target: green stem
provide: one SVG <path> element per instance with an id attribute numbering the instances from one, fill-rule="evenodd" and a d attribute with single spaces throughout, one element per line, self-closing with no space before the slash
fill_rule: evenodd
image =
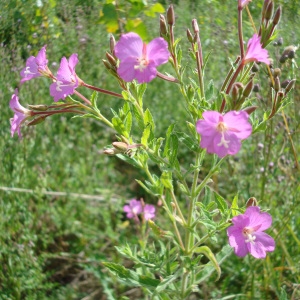
<path id="1" fill-rule="evenodd" d="M 174 190 L 172 189 L 170 189 L 171 195 L 173 200 L 174 206 L 175 204 L 176 211 L 179 215 L 179 217 L 180 217 L 182 221 L 184 226 L 186 225 L 186 221 L 178 204 L 178 202 L 174 193 Z"/>

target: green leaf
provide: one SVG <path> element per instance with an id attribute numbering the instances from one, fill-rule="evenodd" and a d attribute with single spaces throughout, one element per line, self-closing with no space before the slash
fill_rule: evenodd
<path id="1" fill-rule="evenodd" d="M 160 178 L 160 179 L 162 183 L 167 189 L 171 189 L 173 188 L 172 181 L 172 176 L 171 172 L 163 172 Z"/>
<path id="2" fill-rule="evenodd" d="M 171 164 L 171 166 L 174 166 L 177 159 L 178 147 L 178 139 L 176 135 L 175 134 L 171 134 L 170 139 L 170 151 L 169 160 Z"/>
<path id="3" fill-rule="evenodd" d="M 166 135 L 166 143 L 163 154 L 164 157 L 169 157 L 170 147 L 170 137 L 174 129 L 175 125 L 176 124 L 172 124 L 168 127 Z"/>
<path id="4" fill-rule="evenodd" d="M 205 246 L 202 246 L 195 249 L 195 253 L 200 253 L 205 255 L 210 261 L 217 272 L 218 276 L 216 280 L 217 282 L 219 279 L 221 274 L 221 270 L 217 260 L 216 258 L 209 247 Z"/>
<path id="5" fill-rule="evenodd" d="M 148 146 L 148 139 L 150 135 L 151 131 L 151 126 L 147 126 L 144 130 L 142 135 L 141 142 L 143 145 Z"/>
<path id="6" fill-rule="evenodd" d="M 220 210 L 222 214 L 224 214 L 226 209 L 228 209 L 227 203 L 226 202 L 224 198 L 218 194 L 219 193 L 214 192 L 215 200 L 216 203 L 219 210 Z"/>
<path id="7" fill-rule="evenodd" d="M 154 122 L 153 117 L 149 109 L 147 108 L 144 114 L 144 125 L 146 126 L 150 125 L 152 128 L 153 133 L 155 129 L 155 126 Z"/>
<path id="8" fill-rule="evenodd" d="M 154 289 L 159 285 L 160 281 L 160 280 L 149 277 L 148 276 L 140 275 L 135 272 L 115 263 L 107 262 L 103 262 L 104 267 L 105 266 L 124 283 L 130 286 L 140 286 L 152 289 Z"/>
<path id="9" fill-rule="evenodd" d="M 153 17 L 153 19 L 156 15 L 156 13 L 164 13 L 165 11 L 164 7 L 160 3 L 156 3 L 153 5 L 148 9 L 144 11 L 144 14 L 149 17 Z"/>
<path id="10" fill-rule="evenodd" d="M 120 159 L 127 163 L 132 165 L 137 168 L 140 168 L 141 167 L 139 163 L 135 159 L 123 154 L 117 154 L 116 156 Z"/>
<path id="11" fill-rule="evenodd" d="M 117 115 L 112 118 L 112 123 L 114 127 L 115 130 L 120 134 L 126 137 L 127 138 L 129 138 L 129 136 L 128 132 L 127 132 L 123 122 L 122 121 L 119 116 L 118 117 Z"/>
<path id="12" fill-rule="evenodd" d="M 214 85 L 213 80 L 210 80 L 210 81 L 206 90 L 205 91 L 205 99 L 208 101 L 212 99 L 214 95 Z"/>
<path id="13" fill-rule="evenodd" d="M 238 199 L 238 195 L 237 193 L 232 202 L 231 208 L 231 212 L 233 217 L 239 214 Z"/>
<path id="14" fill-rule="evenodd" d="M 197 152 L 198 152 L 199 148 L 198 141 L 195 139 L 190 137 L 190 136 L 183 132 L 176 132 L 176 134 L 180 143 L 183 143 L 186 147 L 192 151 Z"/>
<path id="15" fill-rule="evenodd" d="M 133 112 L 134 115 L 137 122 L 138 127 L 141 133 L 142 131 L 143 133 L 144 127 L 144 122 L 142 118 L 139 113 L 139 112 L 135 106 L 132 106 Z"/>
<path id="16" fill-rule="evenodd" d="M 100 112 L 97 106 L 97 102 L 98 94 L 95 90 L 92 94 L 91 98 L 91 102 L 93 107 L 95 110 L 95 111 Z"/>

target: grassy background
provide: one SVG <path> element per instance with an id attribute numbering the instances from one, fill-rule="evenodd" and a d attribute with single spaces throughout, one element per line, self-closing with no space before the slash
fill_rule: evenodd
<path id="1" fill-rule="evenodd" d="M 20 79 L 19 74 L 29 56 L 34 55 L 46 43 L 50 69 L 54 72 L 58 67 L 60 58 L 77 51 L 80 63 L 76 68 L 77 74 L 87 82 L 106 89 L 120 91 L 101 63 L 110 42 L 107 28 L 100 16 L 105 1 L 38 1 L 6 0 L 0 2 L 0 52 L 1 62 L 0 85 L 0 234 L 0 299 L 121 299 L 122 295 L 134 299 L 142 299 L 140 292 L 121 285 L 100 265 L 105 260 L 121 261 L 113 247 L 121 242 L 136 243 L 132 229 L 122 213 L 122 207 L 128 198 L 143 197 L 148 202 L 156 203 L 138 187 L 133 179 L 144 175 L 114 158 L 102 155 L 103 148 L 115 140 L 114 133 L 92 120 L 73 119 L 69 116 L 56 116 L 35 127 L 22 128 L 23 139 L 10 138 L 9 119 L 13 115 L 8 106 L 10 98 Z M 255 196 L 264 208 L 269 208 L 274 221 L 270 234 L 276 239 L 277 247 L 275 252 L 268 255 L 267 260 L 239 259 L 233 255 L 223 264 L 223 274 L 220 281 L 216 283 L 212 280 L 202 285 L 197 299 L 272 299 L 278 299 L 286 294 L 289 299 L 300 299 L 300 260 L 299 173 L 295 168 L 291 146 L 283 120 L 279 114 L 273 121 L 266 133 L 253 136 L 243 144 L 243 149 L 238 156 L 227 159 L 222 172 L 216 179 L 219 192 L 228 199 L 232 199 L 238 189 L 240 206 L 251 196 Z M 174 1 L 176 16 L 176 36 L 182 38 L 182 47 L 188 68 L 194 67 L 188 55 L 188 44 L 185 40 L 185 29 L 191 26 L 191 18 L 198 18 L 204 54 L 212 51 L 209 67 L 206 72 L 207 81 L 212 78 L 218 89 L 228 69 L 228 59 L 234 59 L 237 53 L 235 1 L 188 1 Z M 178 127 L 183 126 L 185 118 L 185 109 L 176 87 L 156 79 L 150 84 L 145 97 L 145 104 L 149 106 L 157 120 L 157 132 L 163 134 L 170 123 L 176 121 Z M 284 44 L 280 49 L 299 42 L 299 0 L 287 2 L 275 0 L 275 4 L 284 4 L 284 13 L 279 35 L 284 36 Z M 39 78 L 24 84 L 20 90 L 20 100 L 23 105 L 30 104 L 51 103 L 47 80 Z M 299 154 L 300 88 L 298 82 L 293 95 L 294 102 L 286 109 L 286 115 L 293 140 Z M 148 30 L 145 34 L 151 39 L 158 35 L 158 16 L 146 17 L 142 12 L 130 13 L 132 6 L 128 0 L 124 14 L 127 19 L 140 17 Z M 100 96 L 102 111 L 109 116 L 111 106 L 116 109 L 123 103 L 117 99 Z M 254 20 L 258 23 L 262 1 L 253 1 L 250 7 Z M 282 79 L 298 77 L 299 70 L 284 66 L 282 72 Z M 250 24 L 245 15 L 245 40 L 253 34 Z M 7 191 L 3 187 L 31 189 L 34 193 Z M 219 238 L 217 248 L 226 242 L 226 232 L 221 232 Z M 259 105 L 266 105 L 267 93 L 261 92 Z M 61 191 L 67 195 L 45 195 L 45 191 Z M 277 56 L 276 48 L 270 45 L 269 50 L 273 58 Z M 76 197 L 70 193 L 96 195 L 87 199 L 82 196 Z M 187 154 L 183 152 L 180 157 L 184 164 Z M 84 95 L 89 96 L 89 91 L 81 90 Z M 165 8 L 170 3 L 161 1 Z"/>

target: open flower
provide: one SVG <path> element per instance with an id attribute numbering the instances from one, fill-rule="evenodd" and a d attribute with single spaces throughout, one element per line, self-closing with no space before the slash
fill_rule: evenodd
<path id="1" fill-rule="evenodd" d="M 129 205 L 125 205 L 123 208 L 123 211 L 127 213 L 126 216 L 128 218 L 137 218 L 137 215 L 142 213 L 143 209 L 141 201 L 134 199 L 132 199 L 129 203 Z"/>
<path id="2" fill-rule="evenodd" d="M 268 65 L 270 64 L 270 61 L 268 56 L 268 52 L 267 50 L 262 48 L 261 39 L 261 37 L 256 34 L 254 34 L 252 38 L 248 41 L 246 54 L 242 61 L 243 65 L 244 65 L 250 62 L 262 62 Z"/>
<path id="3" fill-rule="evenodd" d="M 43 76 L 51 77 L 52 75 L 51 71 L 48 69 L 47 65 L 48 61 L 46 58 L 46 46 L 45 46 L 41 48 L 36 57 L 32 56 L 29 57 L 26 62 L 26 66 L 20 73 L 20 74 L 22 78 L 20 82 L 22 83 L 36 77 Z"/>
<path id="4" fill-rule="evenodd" d="M 270 252 L 274 251 L 275 247 L 275 242 L 273 238 L 267 234 L 263 232 L 271 226 L 272 222 L 272 218 L 270 214 L 266 213 L 261 213 L 259 206 L 251 206 L 246 209 L 244 214 L 239 215 L 232 218 L 233 225 L 227 229 L 227 234 L 229 238 L 229 242 L 230 246 L 234 248 L 235 254 L 241 257 L 245 256 L 249 253 L 256 258 L 266 258 L 266 252 Z"/>
<path id="5" fill-rule="evenodd" d="M 143 211 L 145 220 L 153 219 L 155 216 L 155 206 L 150 204 L 146 204 L 144 207 Z"/>
<path id="6" fill-rule="evenodd" d="M 218 112 L 212 111 L 207 111 L 203 113 L 203 120 L 199 120 L 196 124 L 196 128 L 197 132 L 201 135 L 200 147 L 207 149 L 207 153 L 214 153 L 221 157 L 228 155 L 232 155 L 236 154 L 240 150 L 241 144 L 241 140 L 245 139 L 250 136 L 252 131 L 252 127 L 248 120 L 248 114 L 244 111 L 231 111 L 223 115 Z"/>
<path id="7" fill-rule="evenodd" d="M 78 87 L 79 83 L 79 79 L 76 74 L 75 71 L 75 67 L 78 62 L 78 59 L 77 54 L 72 54 L 69 59 L 69 62 L 64 56 L 61 60 L 60 66 L 57 73 L 56 80 L 50 86 L 50 95 L 54 97 L 54 101 L 56 102 L 61 99 L 64 99 L 69 95 L 73 94 L 76 88 Z"/>
<path id="8" fill-rule="evenodd" d="M 18 90 L 17 88 L 12 96 L 9 104 L 11 109 L 14 111 L 14 117 L 10 119 L 11 125 L 11 134 L 12 138 L 13 136 L 17 131 L 19 137 L 21 138 L 22 136 L 20 130 L 21 125 L 25 120 L 27 118 L 31 116 L 31 111 L 25 108 L 19 103 Z"/>
<path id="9" fill-rule="evenodd" d="M 120 63 L 117 71 L 120 77 L 125 81 L 129 82 L 135 79 L 140 83 L 149 82 L 155 78 L 157 74 L 156 67 L 167 62 L 170 55 L 167 42 L 161 37 L 153 39 L 147 46 L 141 39 L 137 33 L 128 33 L 122 35 L 120 39 L 114 47 L 116 57 L 120 60 Z"/>

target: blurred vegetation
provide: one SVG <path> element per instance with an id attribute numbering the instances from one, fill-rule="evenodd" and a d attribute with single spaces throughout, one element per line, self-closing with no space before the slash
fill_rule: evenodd
<path id="1" fill-rule="evenodd" d="M 35 55 L 42 46 L 46 44 L 50 68 L 55 72 L 62 56 L 68 56 L 74 52 L 79 53 L 79 63 L 76 69 L 78 75 L 87 82 L 106 89 L 120 91 L 102 65 L 102 61 L 109 46 L 109 31 L 117 38 L 121 32 L 136 31 L 148 41 L 159 35 L 159 13 L 163 13 L 170 1 L 130 0 L 125 1 L 71 0 L 5 0 L 0 2 L 0 52 L 1 62 L 0 85 L 0 263 L 0 299 L 143 299 L 142 291 L 123 286 L 110 276 L 101 263 L 106 260 L 117 262 L 122 261 L 113 247 L 122 243 L 137 244 L 131 225 L 122 215 L 122 207 L 127 199 L 140 196 L 150 203 L 156 201 L 137 186 L 133 178 L 144 176 L 140 172 L 114 158 L 102 155 L 103 148 L 115 140 L 114 132 L 91 120 L 73 119 L 69 116 L 56 116 L 37 126 L 22 128 L 23 139 L 10 138 L 9 119 L 13 115 L 8 106 L 10 98 L 20 79 L 19 73 L 29 55 Z M 277 249 L 264 260 L 240 259 L 232 255 L 222 266 L 222 278 L 217 282 L 211 280 L 202 284 L 200 294 L 194 295 L 195 299 L 300 299 L 300 251 L 300 218 L 297 210 L 300 203 L 299 173 L 295 168 L 295 161 L 283 116 L 279 115 L 272 122 L 265 133 L 255 135 L 243 144 L 243 150 L 235 157 L 229 158 L 215 181 L 219 193 L 227 199 L 232 199 L 238 190 L 241 207 L 249 197 L 254 196 L 261 201 L 261 206 L 269 209 L 274 221 L 271 234 L 276 239 Z M 191 19 L 196 17 L 199 23 L 204 54 L 212 53 L 206 73 L 207 80 L 213 78 L 216 86 L 220 86 L 228 68 L 230 60 L 234 60 L 237 53 L 237 39 L 235 1 L 215 0 L 174 1 L 176 16 L 176 35 L 182 39 L 182 48 L 188 70 L 193 67 L 189 58 L 185 31 L 191 24 Z M 176 127 L 184 126 L 186 112 L 176 86 L 156 79 L 149 86 L 144 99 L 160 122 L 157 131 L 163 133 L 171 122 L 176 122 Z M 300 1 L 282 1 L 274 2 L 283 5 L 283 18 L 279 29 L 285 42 L 280 48 L 269 46 L 270 55 L 275 59 L 274 65 L 282 67 L 282 75 L 289 79 L 296 78 L 299 71 L 296 66 L 279 65 L 278 61 L 279 55 L 286 46 L 299 44 L 299 29 Z M 23 105 L 30 104 L 51 103 L 48 80 L 39 78 L 24 84 L 20 90 L 20 100 Z M 299 156 L 300 116 L 300 87 L 298 82 L 293 93 L 293 102 L 286 110 L 285 114 L 291 135 Z M 117 108 L 122 104 L 121 100 L 99 95 L 103 114 L 110 115 L 110 107 Z M 249 8 L 257 25 L 263 1 L 252 1 Z M 252 34 L 252 27 L 245 14 L 244 37 L 246 41 Z M 267 94 L 263 91 L 256 94 L 258 105 L 267 105 Z M 216 249 L 227 242 L 226 232 L 220 232 L 218 243 L 210 246 Z M 4 187 L 30 189 L 35 193 L 4 190 Z M 187 154 L 183 150 L 179 160 L 188 164 Z M 70 193 L 89 194 L 91 198 L 77 197 Z M 44 192 L 66 192 L 64 196 Z M 163 211 L 159 211 L 158 220 L 163 221 Z M 169 71 L 167 65 L 160 71 Z M 299 66 L 300 62 L 297 56 L 295 60 Z M 89 92 L 82 90 L 88 98 Z M 123 264 L 131 266 L 126 260 Z"/>

